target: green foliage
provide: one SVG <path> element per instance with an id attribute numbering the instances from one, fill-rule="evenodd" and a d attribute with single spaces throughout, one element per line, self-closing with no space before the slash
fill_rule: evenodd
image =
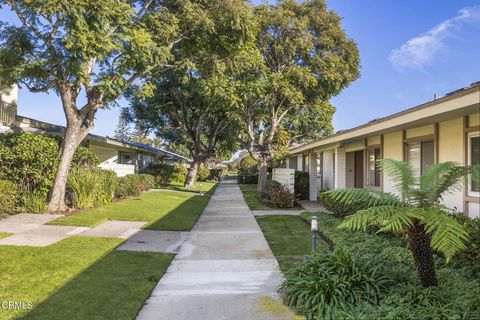
<path id="1" fill-rule="evenodd" d="M 175 163 L 173 166 L 173 171 L 170 177 L 170 181 L 168 182 L 173 182 L 184 183 L 186 178 L 187 172 L 188 174 L 188 169 L 184 166 L 178 163 Z"/>
<path id="2" fill-rule="evenodd" d="M 370 226 L 378 226 L 380 232 L 388 232 L 401 233 L 407 231 L 417 220 L 423 225 L 427 233 L 431 238 L 431 248 L 445 255 L 447 263 L 457 253 L 463 249 L 468 235 L 464 228 L 454 219 L 445 212 L 445 208 L 439 204 L 442 196 L 456 189 L 459 183 L 468 172 L 466 168 L 459 166 L 452 162 L 448 162 L 431 165 L 421 177 L 415 177 L 412 168 L 407 164 L 401 161 L 390 159 L 384 159 L 381 163 L 382 168 L 394 180 L 397 191 L 401 193 L 404 200 L 391 194 L 363 189 L 328 190 L 327 195 L 334 201 L 344 205 L 353 205 L 358 202 L 367 204 L 367 207 L 348 217 L 341 226 L 354 230 L 364 230 Z"/>
<path id="3" fill-rule="evenodd" d="M 138 181 L 139 187 L 138 187 L 141 191 L 141 192 L 150 190 L 150 189 L 154 188 L 155 184 L 155 180 L 153 176 L 149 174 L 138 174 Z"/>
<path id="4" fill-rule="evenodd" d="M 296 194 L 299 198 L 301 200 L 308 200 L 309 198 L 309 174 L 308 172 L 300 171 L 295 171 L 295 176 L 294 189 Z"/>
<path id="5" fill-rule="evenodd" d="M 258 172 L 257 163 L 250 155 L 248 155 L 240 160 L 239 167 L 240 174 L 247 174 L 252 175 L 257 172 Z"/>
<path id="6" fill-rule="evenodd" d="M 86 147 L 81 146 L 77 148 L 77 149 L 72 160 L 72 167 L 95 167 L 99 165 L 100 163 L 98 158 L 92 150 Z"/>
<path id="7" fill-rule="evenodd" d="M 334 200 L 329 192 L 325 191 L 321 191 L 318 195 L 318 199 L 319 203 L 323 206 L 330 212 L 337 216 L 342 217 L 353 214 L 359 210 L 363 209 L 368 208 L 368 203 L 360 200 L 356 200 L 351 203 L 346 203 Z"/>
<path id="8" fill-rule="evenodd" d="M 137 175 L 134 174 L 130 174 L 123 177 L 118 177 L 117 180 L 117 186 L 115 192 L 115 197 L 118 198 L 125 198 L 129 196 L 139 196 L 142 190 L 139 186 L 139 179 Z"/>
<path id="9" fill-rule="evenodd" d="M 360 263 L 339 247 L 332 253 L 314 255 L 304 263 L 299 264 L 286 274 L 286 279 L 282 284 L 280 289 L 287 304 L 294 307 L 309 319 L 319 319 L 336 317 L 335 311 L 342 310 L 349 310 L 357 304 L 365 302 L 373 305 L 377 305 L 386 291 L 388 282 L 386 277 L 382 276 L 372 264 Z"/>
<path id="10" fill-rule="evenodd" d="M 67 199 L 75 208 L 82 209 L 103 205 L 112 202 L 116 188 L 116 176 L 114 172 L 97 168 L 72 168 L 68 177 L 67 188 Z"/>
<path id="11" fill-rule="evenodd" d="M 13 183 L 10 181 L 4 180 L 0 180 L 0 213 L 7 213 L 9 214 L 14 213 L 17 197 L 17 186 Z"/>
<path id="12" fill-rule="evenodd" d="M 257 184 L 258 182 L 258 175 L 238 175 L 237 178 L 237 183 L 240 184 Z"/>
<path id="13" fill-rule="evenodd" d="M 206 167 L 202 165 L 202 166 L 199 167 L 197 174 L 197 180 L 199 181 L 203 181 L 203 182 L 208 180 L 210 176 L 210 170 Z"/>
<path id="14" fill-rule="evenodd" d="M 149 174 L 153 176 L 156 184 L 159 185 L 167 184 L 167 183 L 171 182 L 171 177 L 174 171 L 175 170 L 173 165 L 167 164 L 151 164 L 141 172 L 148 174 Z"/>
<path id="15" fill-rule="evenodd" d="M 209 172 L 209 180 L 214 181 L 220 181 L 222 176 L 226 173 L 225 169 L 210 169 Z"/>
<path id="16" fill-rule="evenodd" d="M 454 216 L 458 222 L 465 228 L 469 236 L 467 240 L 465 249 L 459 254 L 455 265 L 461 266 L 471 270 L 476 277 L 480 278 L 480 217 L 473 219 L 467 217 L 464 215 L 458 214 Z"/>
<path id="17" fill-rule="evenodd" d="M 56 139 L 46 136 L 32 133 L 21 132 L 17 133 L 6 133 L 0 134 L 0 164 L 0 179 L 9 180 L 16 184 L 21 192 L 37 191 L 46 194 L 52 185 L 59 157 L 59 145 Z"/>
<path id="18" fill-rule="evenodd" d="M 47 199 L 45 195 L 46 194 L 35 192 L 26 192 L 28 193 L 23 193 L 20 198 L 22 209 L 23 212 L 32 213 L 43 213 L 47 212 Z"/>
<path id="19" fill-rule="evenodd" d="M 268 199 L 272 199 L 270 197 L 270 194 L 273 190 L 282 186 L 281 183 L 275 180 L 267 180 L 265 184 L 265 186 L 263 192 L 264 193 L 263 196 Z"/>
<path id="20" fill-rule="evenodd" d="M 4 133 L 0 134 L 0 164 L 0 179 L 10 180 L 16 184 L 21 192 L 33 192 L 46 195 L 52 186 L 60 155 L 59 150 L 61 142 L 61 138 L 25 132 L 18 132 L 14 133 Z M 72 167 L 90 167 L 97 166 L 99 162 L 98 159 L 90 149 L 83 147 L 79 147 L 75 153 L 72 162 Z"/>
<path id="21" fill-rule="evenodd" d="M 285 187 L 281 185 L 271 188 L 270 190 L 267 194 L 267 198 L 270 203 L 272 203 L 273 206 L 277 208 L 293 208 L 295 205 L 295 201 L 296 199 L 294 194 L 290 190 Z"/>
<path id="22" fill-rule="evenodd" d="M 302 213 L 302 217 L 308 221 L 313 214 L 318 217 L 319 232 L 333 242 L 334 246 L 340 246 L 359 263 L 370 263 L 378 267 L 378 272 L 392 280 L 379 305 L 367 303 L 361 303 L 354 308 L 335 311 L 336 319 L 349 319 L 353 320 L 362 319 L 406 319 L 410 320 L 423 319 L 474 319 L 479 314 L 480 278 L 471 272 L 472 265 L 468 262 L 464 265 L 458 261 L 447 265 L 437 258 L 437 269 L 441 282 L 438 287 L 424 288 L 418 285 L 418 281 L 415 276 L 415 266 L 410 252 L 405 242 L 399 238 L 383 233 L 377 233 L 373 230 L 361 231 L 353 231 L 337 228 L 343 221 L 329 214 L 321 213 Z"/>

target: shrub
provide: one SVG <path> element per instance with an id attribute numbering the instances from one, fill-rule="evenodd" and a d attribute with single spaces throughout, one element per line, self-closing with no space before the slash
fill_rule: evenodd
<path id="1" fill-rule="evenodd" d="M 237 178 L 237 183 L 240 184 L 257 184 L 258 182 L 258 175 L 238 175 Z"/>
<path id="2" fill-rule="evenodd" d="M 155 185 L 155 180 L 153 176 L 149 174 L 138 174 L 138 178 L 139 188 L 142 192 L 145 191 L 152 189 Z"/>
<path id="3" fill-rule="evenodd" d="M 474 218 L 476 219 L 471 219 L 461 214 L 454 215 L 457 220 L 464 226 L 468 233 L 468 239 L 466 243 L 466 248 L 458 256 L 457 261 L 458 265 L 464 266 L 471 270 L 476 277 L 480 278 L 480 217 Z"/>
<path id="4" fill-rule="evenodd" d="M 74 208 L 83 209 L 106 204 L 111 202 L 115 193 L 116 185 L 116 176 L 114 172 L 97 168 L 72 168 L 68 177 L 67 188 L 67 200 Z"/>
<path id="5" fill-rule="evenodd" d="M 336 310 L 349 310 L 357 304 L 363 302 L 367 302 L 374 305 L 378 304 L 382 296 L 386 291 L 387 279 L 368 263 L 363 264 L 356 261 L 341 248 L 337 248 L 333 253 L 315 255 L 304 263 L 299 264 L 286 274 L 286 279 L 282 284 L 280 289 L 286 304 L 294 307 L 309 319 L 322 319 L 328 316 L 332 318 Z"/>
<path id="6" fill-rule="evenodd" d="M 265 184 L 263 197 L 268 198 L 266 199 L 271 199 L 270 197 L 270 193 L 275 189 L 282 186 L 281 183 L 275 180 L 267 180 Z"/>
<path id="7" fill-rule="evenodd" d="M 209 176 L 209 180 L 216 181 L 220 181 L 222 176 L 225 174 L 225 170 L 223 169 L 210 169 Z"/>
<path id="8" fill-rule="evenodd" d="M 188 170 L 187 168 L 180 164 L 177 163 L 173 165 L 173 171 L 170 177 L 169 183 L 172 182 L 182 183 L 182 185 L 185 181 Z"/>
<path id="9" fill-rule="evenodd" d="M 27 192 L 23 194 L 22 195 L 20 199 L 21 201 L 22 210 L 23 212 L 34 213 L 43 213 L 47 212 L 47 198 L 45 194 L 37 192 Z"/>
<path id="10" fill-rule="evenodd" d="M 308 200 L 309 198 L 309 173 L 304 171 L 295 171 L 295 178 L 294 187 L 295 193 L 299 198 L 301 200 Z"/>
<path id="11" fill-rule="evenodd" d="M 197 173 L 197 180 L 199 181 L 203 181 L 203 182 L 208 180 L 210 175 L 210 170 L 204 166 L 200 166 Z"/>
<path id="12" fill-rule="evenodd" d="M 53 181 L 60 157 L 59 148 L 60 148 L 61 138 L 25 132 L 17 132 L 13 133 L 6 133 L 0 134 L 0 168 L 0 179 L 9 180 L 16 184 L 20 192 L 36 192 L 40 194 L 47 194 L 53 184 Z M 78 167 L 95 166 L 99 163 L 97 158 L 89 148 L 81 147 L 77 149 L 71 164 L 73 168 Z"/>
<path id="13" fill-rule="evenodd" d="M 294 207 L 295 201 L 295 196 L 291 191 L 281 185 L 270 190 L 268 194 L 268 198 L 275 207 L 280 208 L 290 208 Z"/>
<path id="14" fill-rule="evenodd" d="M 171 177 L 174 171 L 174 166 L 169 164 L 151 164 L 145 169 L 141 172 L 154 176 L 155 183 L 158 185 L 161 185 L 169 183 L 171 179 Z"/>
<path id="15" fill-rule="evenodd" d="M 325 192 L 328 190 L 325 190 L 318 193 L 318 202 L 323 206 L 330 212 L 337 216 L 342 217 L 356 213 L 357 211 L 365 209 L 369 207 L 368 202 L 364 202 L 359 200 L 355 200 L 348 204 L 343 204 L 339 202 L 334 200 L 329 192 Z"/>
<path id="16" fill-rule="evenodd" d="M 117 180 L 117 187 L 115 192 L 115 196 L 118 198 L 124 198 L 130 196 L 139 196 L 142 191 L 142 187 L 140 185 L 140 180 L 137 174 L 131 174 L 123 177 L 119 177 Z"/>
<path id="17" fill-rule="evenodd" d="M 17 188 L 16 184 L 10 181 L 4 180 L 0 180 L 0 213 L 6 213 L 10 214 L 14 212 L 17 199 Z"/>

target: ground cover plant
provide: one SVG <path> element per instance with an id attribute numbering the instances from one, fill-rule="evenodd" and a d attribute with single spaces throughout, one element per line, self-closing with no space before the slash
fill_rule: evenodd
<path id="1" fill-rule="evenodd" d="M 371 191 L 367 189 L 335 189 L 327 192 L 333 201 L 348 205 L 360 201 L 368 204 L 368 208 L 363 208 L 354 214 L 347 217 L 341 226 L 353 230 L 365 230 L 371 226 L 376 226 L 380 232 L 390 232 L 400 234 L 407 234 L 410 249 L 412 253 L 419 278 L 424 287 L 437 286 L 437 279 L 433 255 L 434 251 L 442 253 L 445 257 L 447 264 L 453 256 L 465 248 L 465 242 L 468 238 L 468 232 L 452 216 L 446 213 L 447 208 L 440 203 L 443 196 L 448 193 L 458 189 L 467 173 L 467 169 L 452 162 L 447 162 L 430 165 L 418 179 L 415 175 L 413 169 L 406 162 L 390 159 L 383 159 L 380 163 L 383 171 L 394 180 L 396 190 L 400 196 L 387 193 Z"/>
<path id="2" fill-rule="evenodd" d="M 315 214 L 318 218 L 319 232 L 333 243 L 334 247 L 340 246 L 360 264 L 371 263 L 378 267 L 378 271 L 390 281 L 387 292 L 383 293 L 378 305 L 366 302 L 359 303 L 349 309 L 335 308 L 334 313 L 334 319 L 441 319 L 477 319 L 480 312 L 480 280 L 472 271 L 473 265 L 467 263 L 461 266 L 454 263 L 446 264 L 442 256 L 434 255 L 434 260 L 437 268 L 438 286 L 424 288 L 417 277 L 414 261 L 406 240 L 390 233 L 377 233 L 375 229 L 369 228 L 365 231 L 353 231 L 338 227 L 344 220 L 327 213 L 304 213 L 300 216 L 307 221 Z"/>

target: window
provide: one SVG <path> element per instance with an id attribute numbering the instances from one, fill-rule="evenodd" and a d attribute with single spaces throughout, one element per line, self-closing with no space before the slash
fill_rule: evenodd
<path id="1" fill-rule="evenodd" d="M 476 166 L 480 165 L 480 133 L 478 132 L 468 134 L 468 165 Z M 469 195 L 474 196 L 480 196 L 480 181 L 474 181 L 472 176 L 470 176 L 469 181 L 469 185 L 468 192 L 469 190 Z"/>
<path id="2" fill-rule="evenodd" d="M 309 172 L 310 170 L 309 159 L 309 155 L 304 155 L 303 158 L 303 171 Z"/>
<path id="3" fill-rule="evenodd" d="M 408 164 L 412 167 L 416 176 L 421 176 L 430 165 L 434 164 L 434 140 L 428 140 L 428 141 L 409 143 L 407 145 L 407 160 Z"/>
<path id="4" fill-rule="evenodd" d="M 380 149 L 378 148 L 374 148 L 376 149 L 369 149 L 367 152 L 367 182 L 368 186 L 373 186 L 380 187 L 380 167 L 378 163 L 378 161 L 381 157 Z"/>

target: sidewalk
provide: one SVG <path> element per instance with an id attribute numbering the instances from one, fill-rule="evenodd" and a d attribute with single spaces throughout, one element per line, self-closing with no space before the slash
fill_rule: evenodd
<path id="1" fill-rule="evenodd" d="M 279 320 L 296 319 L 295 315 L 283 305 L 277 291 L 283 276 L 279 270 L 278 264 L 271 251 L 256 221 L 244 200 L 239 187 L 235 184 L 225 181 L 219 185 L 207 206 L 167 271 L 156 287 L 138 315 L 138 319 L 147 320 L 153 319 L 172 320 L 220 320 L 224 319 L 247 320 Z"/>

